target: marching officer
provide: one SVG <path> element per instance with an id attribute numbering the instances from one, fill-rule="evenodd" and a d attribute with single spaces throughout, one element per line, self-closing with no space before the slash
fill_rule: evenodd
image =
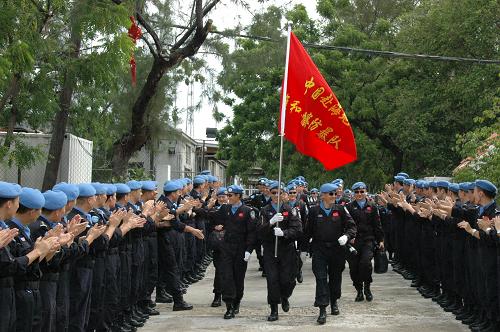
<path id="1" fill-rule="evenodd" d="M 306 239 L 312 239 L 311 245 L 313 254 L 312 263 L 312 267 L 316 280 L 316 293 L 314 306 L 321 308 L 317 322 L 323 325 L 326 321 L 326 308 L 330 303 L 332 315 L 338 315 L 339 313 L 337 302 L 341 295 L 342 272 L 345 267 L 345 246 L 349 240 L 355 239 L 356 233 L 356 225 L 348 211 L 341 205 L 335 203 L 338 186 L 331 183 L 327 183 L 320 186 L 321 197 L 321 201 L 319 205 L 315 206 L 310 209 L 306 231 Z"/>
<path id="2" fill-rule="evenodd" d="M 264 251 L 264 269 L 266 273 L 267 287 L 268 294 L 267 299 L 271 307 L 271 312 L 268 317 L 268 321 L 274 321 L 278 320 L 278 304 L 281 304 L 284 312 L 289 312 L 289 297 L 291 296 L 296 284 L 295 280 L 297 273 L 297 257 L 295 247 L 295 241 L 301 238 L 303 233 L 301 221 L 296 210 L 280 202 L 280 206 L 278 206 L 278 195 L 283 194 L 277 180 L 270 185 L 271 200 L 270 204 L 261 209 L 260 216 L 260 221 L 257 226 L 258 234 L 262 240 Z M 276 258 L 275 255 L 275 241 L 278 241 L 278 248 Z"/>
<path id="3" fill-rule="evenodd" d="M 242 203 L 243 188 L 239 186 L 234 185 L 227 187 L 228 204 L 222 205 L 220 209 L 214 211 L 211 219 L 215 224 L 215 231 L 225 231 L 224 240 L 220 249 L 220 266 L 222 282 L 222 298 L 226 305 L 227 310 L 224 315 L 224 319 L 230 319 L 235 317 L 239 312 L 240 303 L 244 292 L 244 280 L 248 262 L 255 243 L 256 235 L 255 229 L 256 225 L 256 215 L 254 210 Z"/>
<path id="4" fill-rule="evenodd" d="M 373 297 L 370 289 L 370 285 L 372 281 L 372 261 L 374 254 L 375 243 L 380 248 L 384 248 L 384 235 L 381 226 L 380 218 L 377 206 L 371 201 L 367 201 L 367 187 L 365 183 L 361 182 L 356 182 L 352 187 L 355 199 L 347 205 L 347 209 L 355 222 L 357 231 L 356 238 L 351 240 L 351 243 L 357 251 L 358 255 L 350 255 L 348 260 L 350 271 L 350 276 L 354 286 L 357 291 L 356 302 L 363 301 L 363 285 L 364 287 L 364 293 L 367 301 L 372 301 Z"/>

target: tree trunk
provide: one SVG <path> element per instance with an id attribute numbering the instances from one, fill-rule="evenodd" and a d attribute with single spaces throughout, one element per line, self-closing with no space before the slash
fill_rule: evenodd
<path id="1" fill-rule="evenodd" d="M 73 94 L 76 81 L 74 74 L 70 69 L 71 64 L 69 62 L 67 67 L 64 72 L 62 89 L 59 96 L 59 112 L 57 113 L 52 125 L 52 134 L 49 149 L 48 157 L 44 176 L 42 188 L 43 191 L 51 189 L 56 184 L 62 151 L 64 139 L 66 132 L 66 127 Z M 72 29 L 70 38 L 72 50 L 69 55 L 70 59 L 75 59 L 79 57 L 81 44 L 81 33 L 75 29 Z"/>
<path id="2" fill-rule="evenodd" d="M 133 154 L 141 149 L 147 142 L 150 138 L 151 132 L 148 124 L 145 120 L 148 111 L 148 107 L 151 100 L 157 92 L 158 85 L 165 72 L 179 64 L 184 59 L 195 54 L 204 42 L 212 26 L 212 21 L 208 20 L 205 26 L 200 30 L 196 30 L 194 37 L 188 43 L 185 47 L 174 50 L 166 59 L 161 56 L 155 56 L 153 64 L 145 83 L 132 109 L 132 114 L 131 125 L 129 131 L 123 134 L 122 137 L 113 144 L 112 171 L 113 178 L 125 178 L 127 174 L 128 163 Z"/>

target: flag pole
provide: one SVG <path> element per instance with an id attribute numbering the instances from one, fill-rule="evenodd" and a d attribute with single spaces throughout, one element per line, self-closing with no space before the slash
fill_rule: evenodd
<path id="1" fill-rule="evenodd" d="M 280 140 L 280 153 L 279 164 L 278 187 L 278 194 L 277 203 L 278 209 L 277 213 L 279 213 L 281 209 L 280 208 L 281 186 L 282 174 L 283 154 L 283 150 L 285 130 L 285 123 L 287 100 L 287 91 L 288 77 L 289 59 L 290 51 L 291 29 L 291 23 L 288 21 L 287 44 L 286 55 L 285 70 L 283 87 L 282 96 L 281 107 L 281 111 Z M 278 236 L 275 236 L 275 257 L 277 257 L 278 247 Z M 277 222 L 277 227 L 279 227 L 279 222 Z"/>

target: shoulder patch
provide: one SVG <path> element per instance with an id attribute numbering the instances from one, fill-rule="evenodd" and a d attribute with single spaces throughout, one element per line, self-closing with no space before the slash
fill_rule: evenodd
<path id="1" fill-rule="evenodd" d="M 292 214 L 293 216 L 297 216 L 297 209 L 296 208 L 292 208 Z"/>
<path id="2" fill-rule="evenodd" d="M 251 219 L 255 219 L 256 217 L 255 211 L 253 210 L 251 210 L 249 214 Z"/>

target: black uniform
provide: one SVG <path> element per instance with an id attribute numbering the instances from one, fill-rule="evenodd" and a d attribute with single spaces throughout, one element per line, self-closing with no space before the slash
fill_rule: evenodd
<path id="1" fill-rule="evenodd" d="M 375 245 L 383 241 L 384 235 L 381 226 L 380 218 L 376 204 L 367 200 L 362 208 L 356 200 L 347 205 L 347 209 L 356 224 L 357 233 L 353 246 L 357 251 L 358 255 L 350 255 L 348 261 L 349 262 L 350 274 L 353 285 L 357 289 L 361 289 L 364 283 L 369 285 L 372 281 L 372 261 Z"/>
<path id="2" fill-rule="evenodd" d="M 349 213 L 343 206 L 334 204 L 330 210 L 324 210 L 321 204 L 311 208 L 309 212 L 308 223 L 306 229 L 306 234 L 308 239 L 312 239 L 312 250 L 313 254 L 312 263 L 312 267 L 316 280 L 316 289 L 315 306 L 324 307 L 334 302 L 341 297 L 341 292 L 342 272 L 345 267 L 345 249 L 339 245 L 338 238 L 345 234 L 350 240 L 356 237 L 356 225 Z"/>
<path id="3" fill-rule="evenodd" d="M 224 225 L 224 240 L 220 249 L 220 266 L 222 281 L 222 299 L 227 303 L 234 303 L 238 304 L 242 299 L 244 290 L 244 280 L 247 267 L 247 263 L 244 259 L 246 251 L 251 253 L 255 244 L 256 234 L 256 216 L 252 208 L 242 204 L 233 212 L 231 205 L 225 204 L 220 207 L 220 209 L 213 211 L 211 219 L 214 225 Z"/>
<path id="4" fill-rule="evenodd" d="M 261 238 L 264 250 L 264 269 L 266 273 L 268 297 L 267 299 L 269 304 L 274 305 L 281 303 L 283 299 L 288 299 L 291 295 L 296 284 L 295 279 L 298 271 L 296 250 L 294 242 L 302 236 L 303 231 L 301 222 L 296 210 L 284 205 L 280 206 L 280 211 L 284 217 L 283 221 L 279 223 L 279 227 L 283 230 L 284 236 L 278 238 L 278 254 L 275 258 L 275 242 L 274 229 L 276 225 L 270 226 L 270 220 L 277 212 L 272 203 L 262 208 L 260 215 L 260 221 L 257 226 L 258 235 Z"/>

